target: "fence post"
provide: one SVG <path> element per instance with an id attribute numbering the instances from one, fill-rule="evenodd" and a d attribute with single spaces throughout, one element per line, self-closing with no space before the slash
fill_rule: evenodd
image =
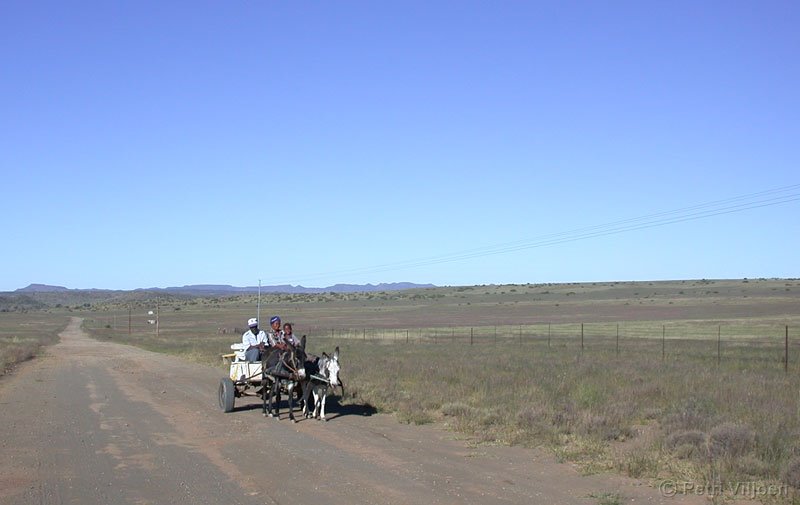
<path id="1" fill-rule="evenodd" d="M 407 334 L 406 337 L 407 337 L 406 342 L 408 345 L 409 341 L 409 331 L 407 328 L 406 333 Z"/>
<path id="2" fill-rule="evenodd" d="M 665 325 L 662 325 L 662 361 L 665 361 Z"/>
<path id="3" fill-rule="evenodd" d="M 519 328 L 519 339 L 521 345 L 523 341 L 522 336 L 522 326 L 520 323 Z"/>
<path id="4" fill-rule="evenodd" d="M 584 325 L 585 324 L 581 323 L 581 351 L 585 350 L 584 349 Z"/>
<path id="5" fill-rule="evenodd" d="M 617 357 L 619 354 L 619 324 L 617 324 L 616 327 L 616 351 Z"/>
<path id="6" fill-rule="evenodd" d="M 494 329 L 494 343 L 496 346 L 497 340 L 497 327 L 495 324 Z"/>
<path id="7" fill-rule="evenodd" d="M 788 329 L 788 325 L 786 325 L 785 328 L 785 351 L 784 366 L 785 372 L 788 372 L 789 352 L 789 344 Z"/>
<path id="8" fill-rule="evenodd" d="M 551 347 L 551 323 L 548 323 L 548 348 Z"/>
<path id="9" fill-rule="evenodd" d="M 717 359 L 717 363 L 719 367 L 721 363 L 721 325 L 718 325 L 718 332 Z"/>
<path id="10" fill-rule="evenodd" d="M 470 331 L 470 345 L 473 345 L 473 329 L 471 326 Z"/>

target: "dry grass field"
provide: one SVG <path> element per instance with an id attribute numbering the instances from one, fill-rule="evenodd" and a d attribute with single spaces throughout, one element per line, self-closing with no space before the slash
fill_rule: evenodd
<path id="1" fill-rule="evenodd" d="M 318 353 L 340 345 L 348 395 L 341 402 L 372 406 L 409 423 L 441 422 L 474 442 L 545 447 L 589 472 L 614 471 L 659 482 L 666 479 L 702 483 L 750 483 L 800 486 L 800 280 L 747 280 L 480 286 L 373 293 L 261 296 L 262 320 L 275 313 L 294 323 L 297 335 L 308 334 L 310 351 Z M 95 339 L 111 339 L 221 367 L 219 355 L 227 351 L 256 311 L 256 296 L 237 296 L 228 298 L 107 300 L 74 309 Z M 158 316 L 158 330 L 146 320 Z"/>
<path id="2" fill-rule="evenodd" d="M 44 311 L 24 312 L 0 312 L 0 377 L 8 372 L 13 365 L 31 358 L 35 356 L 42 345 L 54 343 L 58 340 L 58 333 L 66 327 L 68 320 L 63 315 L 50 313 Z"/>

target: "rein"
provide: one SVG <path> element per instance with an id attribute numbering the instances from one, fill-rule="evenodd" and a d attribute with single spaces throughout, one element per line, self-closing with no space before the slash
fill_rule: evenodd
<path id="1" fill-rule="evenodd" d="M 324 383 L 330 386 L 330 380 L 328 377 L 329 372 L 328 367 L 330 360 L 327 358 L 321 358 L 320 361 L 324 361 L 324 366 L 320 367 L 320 374 L 311 374 L 310 377 L 311 380 L 315 380 L 319 382 Z"/>
<path id="2" fill-rule="evenodd" d="M 287 363 L 286 359 L 286 355 L 291 353 L 292 357 L 294 357 L 294 351 L 290 351 L 290 353 L 285 353 L 281 358 L 281 363 L 289 370 L 294 374 L 295 378 L 299 378 L 299 374 L 298 369 L 297 367 L 293 367 L 290 363 Z"/>
<path id="3" fill-rule="evenodd" d="M 323 376 L 312 374 L 310 377 L 311 380 L 316 380 L 316 381 L 325 383 L 329 385 L 330 385 L 330 380 Z"/>

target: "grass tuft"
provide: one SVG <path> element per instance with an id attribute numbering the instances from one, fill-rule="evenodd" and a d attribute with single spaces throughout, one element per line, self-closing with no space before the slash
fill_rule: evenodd
<path id="1" fill-rule="evenodd" d="M 611 493 L 604 492 L 600 493 L 593 493 L 588 496 L 597 500 L 597 505 L 620 505 L 622 502 L 622 497 L 617 493 Z"/>

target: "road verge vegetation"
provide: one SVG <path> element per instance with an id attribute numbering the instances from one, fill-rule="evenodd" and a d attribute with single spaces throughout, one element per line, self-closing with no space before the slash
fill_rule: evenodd
<path id="1" fill-rule="evenodd" d="M 340 342 L 345 369 L 351 384 L 348 401 L 368 402 L 385 411 L 395 412 L 401 421 L 420 424 L 437 420 L 474 441 L 547 448 L 564 460 L 578 463 L 584 472 L 618 471 L 636 478 L 659 479 L 678 478 L 694 482 L 740 482 L 797 484 L 800 465 L 800 421 L 797 416 L 800 379 L 796 373 L 785 373 L 780 363 L 767 365 L 749 360 L 742 350 L 742 360 L 733 360 L 718 366 L 707 360 L 664 361 L 660 354 L 649 356 L 619 356 L 614 353 L 577 354 L 563 349 L 485 345 L 451 347 L 440 345 L 417 345 L 411 346 Z"/>
<path id="2" fill-rule="evenodd" d="M 7 374 L 18 364 L 34 357 L 40 352 L 42 346 L 58 343 L 58 335 L 67 325 L 69 318 L 64 314 L 51 313 L 43 311 L 34 311 L 32 312 L 3 312 L 0 316 L 0 376 Z"/>

